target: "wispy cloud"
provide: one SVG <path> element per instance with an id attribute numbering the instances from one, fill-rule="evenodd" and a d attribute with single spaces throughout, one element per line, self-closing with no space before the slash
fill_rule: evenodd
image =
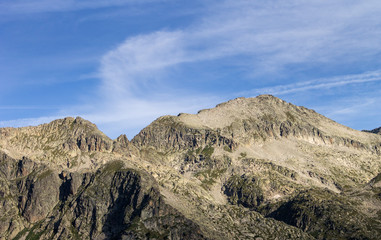
<path id="1" fill-rule="evenodd" d="M 163 113 L 173 113 L 189 106 L 189 99 L 199 99 L 193 106 L 202 107 L 204 99 L 214 103 L 222 98 L 212 89 L 192 89 L 192 93 L 185 91 L 177 91 L 168 87 L 182 79 L 168 79 L 168 72 L 181 70 L 186 73 L 186 64 L 202 64 L 213 61 L 219 64 L 232 57 L 239 57 L 246 61 L 239 61 L 238 65 L 243 65 L 247 71 L 261 76 L 266 75 L 275 76 L 282 73 L 289 64 L 335 64 L 339 60 L 345 63 L 362 60 L 381 50 L 381 44 L 378 25 L 381 24 L 381 19 L 377 18 L 381 6 L 374 1 L 365 3 L 353 1 L 349 3 L 342 1 L 326 3 L 319 1 L 277 1 L 273 2 L 243 1 L 225 1 L 221 4 L 213 5 L 207 10 L 208 14 L 192 25 L 184 29 L 161 31 L 129 38 L 115 49 L 107 53 L 102 59 L 100 71 L 102 83 L 100 90 L 105 104 L 103 109 L 112 110 L 100 116 L 114 116 L 110 118 L 97 117 L 100 109 L 88 116 L 104 123 L 113 119 L 120 124 L 138 123 Z M 368 82 L 376 82 L 381 80 L 380 70 L 366 73 L 323 79 L 311 80 L 287 84 L 279 84 L 270 88 L 261 88 L 239 94 L 248 96 L 262 93 L 285 94 L 314 90 L 318 90 Z M 237 93 L 230 92 L 230 97 L 235 97 Z M 252 81 L 260 81 L 254 75 Z"/>
<path id="2" fill-rule="evenodd" d="M 337 99 L 333 104 L 328 102 L 323 104 L 315 103 L 315 110 L 336 121 L 347 126 L 360 130 L 366 129 L 370 130 L 381 126 L 381 121 L 380 123 L 381 116 L 380 111 L 378 111 L 381 100 L 381 91 L 376 88 L 376 91 L 369 93 L 362 94 L 358 96 L 354 95 L 350 95 Z"/>
<path id="3" fill-rule="evenodd" d="M 112 92 L 112 96 L 121 97 L 121 95 L 127 95 L 136 94 L 147 86 L 154 84 L 154 80 L 157 79 L 157 75 L 166 68 L 183 62 L 187 60 L 182 45 L 184 36 L 182 32 L 157 32 L 152 34 L 134 37 L 128 39 L 114 50 L 110 51 L 102 58 L 100 72 L 103 83 L 101 89 L 106 92 L 107 97 Z"/>
<path id="4" fill-rule="evenodd" d="M 16 127 L 33 126 L 37 126 L 37 125 L 50 122 L 56 119 L 58 119 L 66 117 L 67 116 L 62 116 L 57 115 L 57 116 L 42 117 L 34 118 L 26 118 L 11 120 L 4 121 L 0 121 L 0 127 Z"/>
<path id="5" fill-rule="evenodd" d="M 6 0 L 0 3 L 0 14 L 19 14 L 34 13 L 53 12 L 57 12 L 74 11 L 86 9 L 92 9 L 110 7 L 121 6 L 125 5 L 152 2 L 161 2 L 165 0 L 117 0 L 35 0 L 31 1 L 25 0 Z"/>
<path id="6" fill-rule="evenodd" d="M 37 106 L 25 105 L 27 106 L 13 105 L 6 106 L 4 105 L 0 105 L 0 110 L 40 110 L 55 109 L 59 109 L 62 107 L 54 106 Z"/>
<path id="7" fill-rule="evenodd" d="M 312 90 L 327 89 L 338 87 L 346 86 L 347 85 L 381 81 L 381 70 L 377 70 L 379 71 L 365 72 L 367 73 L 348 75 L 340 76 L 322 79 L 319 79 L 283 85 L 278 85 L 266 88 L 260 88 L 249 91 L 237 93 L 243 95 L 249 95 L 268 94 L 281 95 Z"/>
<path id="8" fill-rule="evenodd" d="M 340 60 L 345 63 L 365 60 L 381 51 L 381 34 L 379 13 L 381 13 L 381 5 L 374 1 L 361 2 L 353 1 L 349 2 L 339 1 L 324 3 L 320 1 L 277 1 L 273 2 L 243 1 L 225 1 L 221 4 L 211 6 L 207 15 L 199 21 L 185 29 L 170 31 L 161 31 L 128 39 L 116 49 L 108 54 L 103 60 L 103 66 L 108 65 L 107 61 L 119 62 L 119 66 L 123 65 L 123 69 L 109 69 L 117 74 L 116 79 L 121 76 L 144 72 L 164 70 L 184 63 L 216 60 L 221 61 L 232 56 L 242 56 L 249 60 L 238 63 L 246 66 L 249 71 L 259 74 L 272 74 L 279 71 L 291 64 L 314 64 L 319 63 L 328 64 L 335 63 Z M 108 82 L 111 77 L 105 76 Z M 123 80 L 130 83 L 132 80 Z"/>
<path id="9" fill-rule="evenodd" d="M 117 135 L 114 129 L 128 129 L 130 137 L 153 119 L 164 114 L 173 114 L 183 111 L 193 112 L 201 108 L 208 107 L 228 98 L 236 97 L 237 93 L 248 96 L 266 92 L 278 95 L 320 90 L 366 83 L 376 83 L 381 81 L 381 71 L 373 71 L 381 62 L 378 55 L 381 51 L 381 5 L 378 0 L 360 1 L 349 0 L 327 1 L 314 0 L 310 1 L 295 0 L 285 1 L 264 1 L 227 0 L 223 1 L 209 1 L 210 5 L 202 14 L 189 25 L 178 29 L 163 28 L 150 33 L 129 37 L 117 47 L 103 55 L 101 60 L 98 74 L 101 82 L 97 96 L 91 96 L 82 104 L 63 109 L 58 115 L 78 113 L 101 126 L 113 136 Z M 197 65 L 202 66 L 209 64 L 213 66 L 220 65 L 238 69 L 249 77 L 244 82 L 238 78 L 229 81 L 236 81 L 237 89 L 231 91 L 222 98 L 217 88 L 191 87 L 181 87 L 182 77 L 192 73 L 189 66 Z M 40 1 L 29 9 L 27 1 L 18 1 L 4 6 L 11 11 L 28 11 L 32 12 L 63 11 L 127 4 L 132 1 L 86 1 L 82 2 L 70 1 Z M 320 79 L 292 80 L 292 68 L 317 71 L 321 68 L 349 67 L 358 64 L 363 66 L 356 74 Z M 254 90 L 247 91 L 247 82 Z M 280 83 L 282 79 L 287 79 L 287 84 Z M 267 75 L 265 83 L 261 78 Z M 255 86 L 273 86 L 265 88 Z"/>

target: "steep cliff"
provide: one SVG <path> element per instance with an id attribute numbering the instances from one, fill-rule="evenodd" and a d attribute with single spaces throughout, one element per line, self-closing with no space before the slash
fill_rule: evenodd
<path id="1" fill-rule="evenodd" d="M 45 166 L 36 164 L 27 159 L 17 161 L 2 154 L 1 163 L 1 171 L 2 189 L 1 193 L 2 207 L 2 220 L 0 225 L 1 233 L 0 238 L 9 239 L 13 238 L 40 239 L 150 239 L 154 238 L 189 239 L 205 239 L 199 227 L 176 210 L 164 202 L 154 179 L 146 173 L 127 168 L 122 161 L 113 161 L 106 164 L 95 172 L 87 172 L 81 173 L 64 171 L 60 173 Z"/>

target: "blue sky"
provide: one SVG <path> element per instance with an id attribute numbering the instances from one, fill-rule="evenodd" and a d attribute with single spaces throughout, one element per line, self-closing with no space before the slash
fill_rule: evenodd
<path id="1" fill-rule="evenodd" d="M 361 1 L 345 0 L 324 1 L 318 0 L 253 0 L 197 1 L 153 0 L 0 0 L 0 127 L 36 125 L 67 116 L 81 116 L 93 122 L 110 137 L 114 138 L 123 133 L 131 138 L 152 121 L 162 115 L 184 112 L 195 113 L 201 109 L 214 107 L 218 103 L 241 96 L 254 97 L 260 94 L 272 94 L 292 103 L 310 108 L 340 123 L 355 129 L 371 129 L 381 126 L 381 2 L 374 0 Z"/>

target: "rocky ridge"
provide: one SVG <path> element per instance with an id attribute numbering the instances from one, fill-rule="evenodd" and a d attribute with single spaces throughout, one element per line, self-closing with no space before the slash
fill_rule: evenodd
<path id="1" fill-rule="evenodd" d="M 376 128 L 372 130 L 364 130 L 364 132 L 374 133 L 377 134 L 381 134 L 381 127 L 377 128 Z"/>
<path id="2" fill-rule="evenodd" d="M 354 130 L 339 124 L 309 109 L 293 105 L 270 95 L 262 95 L 255 98 L 239 98 L 193 114 L 160 117 L 129 141 L 124 134 L 113 141 L 99 131 L 94 124 L 80 118 L 65 118 L 35 127 L 0 129 L 0 196 L 1 210 L 0 239 L 224 239 L 381 239 L 381 189 L 380 185 L 381 153 L 381 136 Z"/>
<path id="3" fill-rule="evenodd" d="M 174 149 L 187 148 L 196 148 L 203 144 L 210 144 L 218 146 L 226 146 L 231 149 L 237 146 L 238 142 L 242 144 L 259 144 L 264 142 L 269 139 L 290 138 L 298 138 L 312 143 L 330 145 L 345 146 L 368 150 L 381 154 L 378 138 L 372 138 L 368 136 L 352 130 L 329 119 L 319 114 L 312 110 L 293 105 L 270 95 L 262 95 L 256 98 L 238 98 L 219 105 L 212 109 L 201 110 L 198 114 L 180 114 L 177 116 L 165 116 L 160 118 L 144 129 L 132 140 L 136 145 L 141 146 L 147 145 L 159 148 L 165 147 Z"/>
<path id="4" fill-rule="evenodd" d="M 60 166 L 64 168 L 82 167 L 86 168 L 94 165 L 99 166 L 99 163 L 104 163 L 112 158 L 113 153 L 130 154 L 135 151 L 129 148 L 129 142 L 126 136 L 122 135 L 114 141 L 109 138 L 96 127 L 96 125 L 79 117 L 75 118 L 68 117 L 64 119 L 59 119 L 47 124 L 43 124 L 36 127 L 10 128 L 4 128 L 0 129 L 0 146 L 4 152 L 16 158 L 21 158 L 25 156 L 37 162 L 41 162 L 55 166 Z"/>

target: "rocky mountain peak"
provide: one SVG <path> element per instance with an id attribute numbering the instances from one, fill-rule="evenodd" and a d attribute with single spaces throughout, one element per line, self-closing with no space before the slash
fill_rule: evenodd
<path id="1" fill-rule="evenodd" d="M 106 138 L 108 137 L 98 129 L 96 125 L 87 120 L 80 117 L 72 118 L 74 117 L 67 117 L 63 119 L 58 119 L 46 124 L 41 125 L 36 127 L 30 127 L 34 130 L 43 134 L 47 135 L 53 132 L 59 131 L 62 133 L 62 137 L 73 136 L 78 136 L 82 134 L 97 134 L 102 135 Z"/>
<path id="2" fill-rule="evenodd" d="M 228 105 L 238 105 L 242 107 L 246 105 L 250 102 L 254 100 L 258 102 L 256 103 L 260 103 L 269 105 L 279 103 L 287 103 L 281 99 L 276 97 L 272 95 L 266 94 L 262 94 L 264 95 L 260 95 L 254 98 L 251 98 L 239 97 L 220 104 L 216 105 L 216 108 L 221 107 Z"/>
<path id="3" fill-rule="evenodd" d="M 36 160 L 41 159 L 48 160 L 57 164 L 61 164 L 70 166 L 73 159 L 84 153 L 99 152 L 111 152 L 113 148 L 113 141 L 98 129 L 96 125 L 80 117 L 75 118 L 67 117 L 67 118 L 55 120 L 49 123 L 36 126 L 17 128 L 6 128 L 0 129 L 0 144 L 4 152 L 15 158 L 20 158 L 24 156 L 28 156 L 32 159 Z"/>
<path id="4" fill-rule="evenodd" d="M 332 120 L 326 118 L 312 110 L 306 108 L 293 105 L 271 95 L 261 95 L 254 98 L 237 98 L 224 103 L 219 104 L 214 108 L 201 110 L 196 114 L 182 114 L 178 116 L 178 120 L 190 126 L 197 127 L 206 127 L 214 129 L 221 129 L 229 126 L 235 123 L 238 123 L 250 119 L 260 121 L 269 121 L 273 122 L 278 121 L 288 121 L 307 120 L 312 123 L 318 123 L 322 121 L 332 122 Z"/>
<path id="5" fill-rule="evenodd" d="M 301 106 L 297 106 L 270 95 L 261 95 L 255 98 L 237 98 L 224 103 L 219 104 L 214 108 L 201 110 L 196 114 L 189 114 L 183 113 L 176 116 L 165 116 L 159 118 L 146 128 L 141 131 L 132 141 L 138 146 L 156 146 L 159 148 L 195 148 L 207 145 L 226 146 L 231 149 L 236 147 L 240 144 L 261 144 L 272 139 L 291 138 L 301 139 L 316 144 L 339 145 L 360 148 L 373 148 L 374 151 L 379 152 L 379 146 L 374 146 L 367 136 L 360 132 L 339 124 L 317 113 L 313 110 Z M 375 137 L 374 141 L 378 141 Z"/>

